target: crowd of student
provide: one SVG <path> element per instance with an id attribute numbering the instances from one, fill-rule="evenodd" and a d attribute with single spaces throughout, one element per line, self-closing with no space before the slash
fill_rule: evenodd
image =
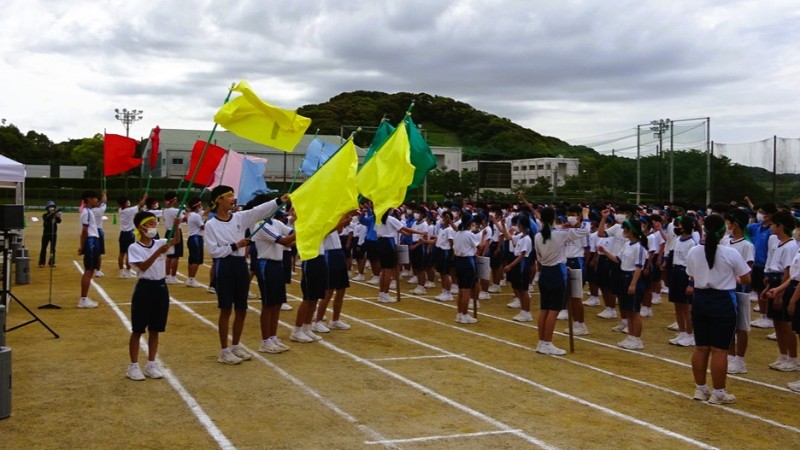
<path id="1" fill-rule="evenodd" d="M 626 204 L 534 205 L 522 197 L 517 204 L 454 202 L 402 205 L 377 217 L 369 200 L 364 199 L 359 210 L 344 215 L 321 244 L 318 257 L 301 262 L 302 299 L 289 340 L 306 344 L 322 339 L 318 334 L 351 328 L 340 318 L 345 292 L 351 280 L 379 286 L 378 302 L 387 303 L 398 301 L 388 292 L 406 276 L 415 295 L 427 295 L 429 289 L 442 288 L 434 299 L 457 304 L 456 323 L 468 325 L 478 321 L 468 310 L 509 284 L 515 296 L 507 307 L 519 310 L 513 321 L 532 322 L 530 295 L 537 284 L 540 297 L 537 353 L 560 356 L 567 353 L 551 342 L 557 320 L 570 318 L 572 325 L 566 332 L 588 336 L 584 306 L 604 306 L 598 317 L 619 321 L 613 329 L 626 335 L 617 345 L 628 350 L 643 350 L 644 318 L 652 316 L 652 305 L 661 303 L 663 293 L 674 306 L 676 335 L 669 344 L 694 348 L 692 364 L 696 387 L 694 398 L 719 404 L 735 402 L 735 397 L 725 391 L 726 373 L 748 373 L 745 361 L 750 326 L 775 329 L 779 358 L 769 367 L 784 372 L 800 371 L 795 334 L 800 338 L 800 313 L 796 309 L 800 271 L 797 219 L 789 206 L 714 204 L 705 211 L 691 210 L 676 204 L 660 207 Z M 219 310 L 220 363 L 237 364 L 252 357 L 240 344 L 252 277 L 256 277 L 262 303 L 260 352 L 279 353 L 290 349 L 276 337 L 280 310 L 288 310 L 286 284 L 291 283 L 295 264 L 293 214 L 286 196 L 270 200 L 262 195 L 240 208 L 231 187 L 219 186 L 211 191 L 206 209 L 199 198 L 190 199 L 181 218 L 175 193 L 166 194 L 164 209 L 146 195 L 133 207 L 127 198 L 119 198 L 120 237 L 119 277 L 139 279 L 133 293 L 129 379 L 161 378 L 155 359 L 159 333 L 165 330 L 169 301 L 166 284 L 183 284 L 176 277 L 179 258 L 183 256 L 181 223 L 188 224 L 189 271 L 186 287 L 202 287 L 195 277 L 206 250 L 213 260 L 208 291 L 216 293 Z M 81 249 L 86 269 L 82 278 L 80 308 L 97 307 L 87 296 L 91 276 L 98 276 L 104 246 L 101 217 L 105 211 L 105 197 L 87 191 L 82 215 Z M 149 330 L 149 361 L 143 373 L 138 365 L 138 337 Z M 756 302 L 760 317 L 750 323 L 750 301 Z M 397 264 L 400 249 L 408 249 L 409 264 Z M 157 220 L 163 219 L 167 239 L 158 239 Z M 330 319 L 325 321 L 330 299 L 334 302 Z M 800 381 L 788 384 L 790 389 L 800 392 Z M 712 389 L 705 383 L 710 364 Z M 589 296 L 584 302 L 583 285 L 588 284 Z M 479 278 L 479 266 L 489 274 Z"/>

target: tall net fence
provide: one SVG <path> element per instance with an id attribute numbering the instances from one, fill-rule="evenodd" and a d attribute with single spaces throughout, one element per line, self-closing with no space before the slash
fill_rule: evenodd
<path id="1" fill-rule="evenodd" d="M 729 144 L 721 143 L 714 143 L 713 148 L 714 154 L 718 156 L 724 156 L 736 163 L 750 167 L 757 167 L 778 175 L 785 174 L 797 174 L 800 169 L 800 138 L 786 138 L 776 137 L 754 142 Z"/>

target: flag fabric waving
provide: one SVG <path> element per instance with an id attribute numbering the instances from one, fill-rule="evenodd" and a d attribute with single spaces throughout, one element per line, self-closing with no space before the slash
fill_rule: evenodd
<path id="1" fill-rule="evenodd" d="M 228 150 L 226 155 L 220 159 L 214 172 L 214 179 L 207 187 L 212 188 L 218 185 L 225 185 L 235 188 L 237 199 L 238 204 L 245 204 L 258 194 L 272 192 L 267 186 L 263 175 L 266 169 L 267 159 L 243 155 L 232 150 Z"/>
<path id="2" fill-rule="evenodd" d="M 340 148 L 337 146 L 323 141 L 318 138 L 314 138 L 307 148 L 306 153 L 300 168 L 301 171 L 308 176 L 312 175 Z"/>
<path id="3" fill-rule="evenodd" d="M 142 155 L 147 154 L 148 156 L 149 171 L 152 172 L 156 167 L 159 161 L 160 130 L 160 126 L 156 126 L 156 127 L 152 129 L 150 136 L 148 140 L 147 145 Z"/>
<path id="4" fill-rule="evenodd" d="M 214 121 L 240 137 L 285 151 L 291 152 L 300 140 L 311 123 L 311 119 L 300 115 L 296 111 L 279 108 L 263 101 L 255 94 L 246 81 L 243 80 L 232 90 L 243 94 L 223 105 L 214 117 Z"/>
<path id="5" fill-rule="evenodd" d="M 370 148 L 365 156 L 363 165 L 365 164 L 373 157 L 375 153 L 381 146 L 392 134 L 395 128 L 386 120 L 384 119 L 380 124 L 371 142 Z"/>
<path id="6" fill-rule="evenodd" d="M 330 157 L 328 161 L 294 192 L 290 196 L 296 215 L 295 227 L 297 234 L 296 246 L 302 260 L 309 260 L 319 255 L 319 248 L 322 241 L 335 227 L 343 215 L 358 208 L 357 193 L 355 183 L 358 161 L 356 150 L 351 138 L 343 146 Z"/>
<path id="7" fill-rule="evenodd" d="M 405 126 L 398 126 L 387 141 L 375 152 L 373 157 L 362 166 L 356 177 L 356 186 L 360 194 L 370 199 L 373 203 L 376 218 L 379 220 L 388 209 L 399 206 L 404 200 L 407 188 L 413 179 L 415 168 L 410 161 L 410 152 L 408 136 Z"/>
<path id="8" fill-rule="evenodd" d="M 191 155 L 189 168 L 184 178 L 185 181 L 190 181 L 194 178 L 193 183 L 206 187 L 210 186 L 214 181 L 214 174 L 220 162 L 224 157 L 227 152 L 224 148 L 212 144 L 208 144 L 202 140 L 198 140 L 194 145 Z M 204 148 L 208 145 L 205 155 L 202 155 Z"/>
<path id="9" fill-rule="evenodd" d="M 408 189 L 413 189 L 423 184 L 427 173 L 436 167 L 436 159 L 429 146 L 413 121 L 409 113 L 404 121 L 407 129 L 410 147 L 410 162 L 415 168 L 414 177 Z"/>
<path id="10" fill-rule="evenodd" d="M 137 141 L 131 138 L 114 134 L 106 134 L 104 137 L 104 176 L 116 175 L 125 172 L 141 165 L 143 159 L 134 157 Z"/>

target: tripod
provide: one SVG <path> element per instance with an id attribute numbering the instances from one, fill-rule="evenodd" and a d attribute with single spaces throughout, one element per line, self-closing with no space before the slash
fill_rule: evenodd
<path id="1" fill-rule="evenodd" d="M 61 309 L 61 307 L 52 303 L 53 276 L 53 272 L 55 265 L 55 256 L 56 238 L 55 229 L 57 220 L 61 212 L 55 211 L 50 220 L 51 225 L 50 228 L 50 243 L 49 266 L 49 288 L 48 303 L 38 307 L 38 309 Z"/>
<path id="2" fill-rule="evenodd" d="M 56 338 L 61 337 L 54 331 L 31 310 L 17 297 L 11 293 L 10 284 L 11 267 L 10 248 L 12 233 L 8 230 L 3 230 L 3 238 L 2 261 L 3 265 L 2 282 L 2 290 L 0 290 L 0 300 L 8 311 L 8 305 L 9 297 L 29 313 L 34 318 L 23 323 L 10 328 L 6 328 L 6 323 L 0 324 L 6 332 L 9 332 L 35 322 L 39 322 L 43 326 Z"/>

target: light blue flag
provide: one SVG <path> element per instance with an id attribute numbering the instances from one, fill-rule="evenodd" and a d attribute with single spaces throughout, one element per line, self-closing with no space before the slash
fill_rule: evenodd
<path id="1" fill-rule="evenodd" d="M 315 137 L 307 147 L 305 156 L 300 168 L 303 173 L 308 176 L 312 175 L 338 150 L 339 146 L 327 143 Z"/>
<path id="2" fill-rule="evenodd" d="M 275 190 L 268 188 L 263 175 L 266 169 L 266 162 L 255 162 L 245 157 L 242 162 L 242 170 L 239 187 L 237 194 L 237 201 L 241 204 L 245 204 L 259 194 L 265 193 L 276 192 Z"/>

